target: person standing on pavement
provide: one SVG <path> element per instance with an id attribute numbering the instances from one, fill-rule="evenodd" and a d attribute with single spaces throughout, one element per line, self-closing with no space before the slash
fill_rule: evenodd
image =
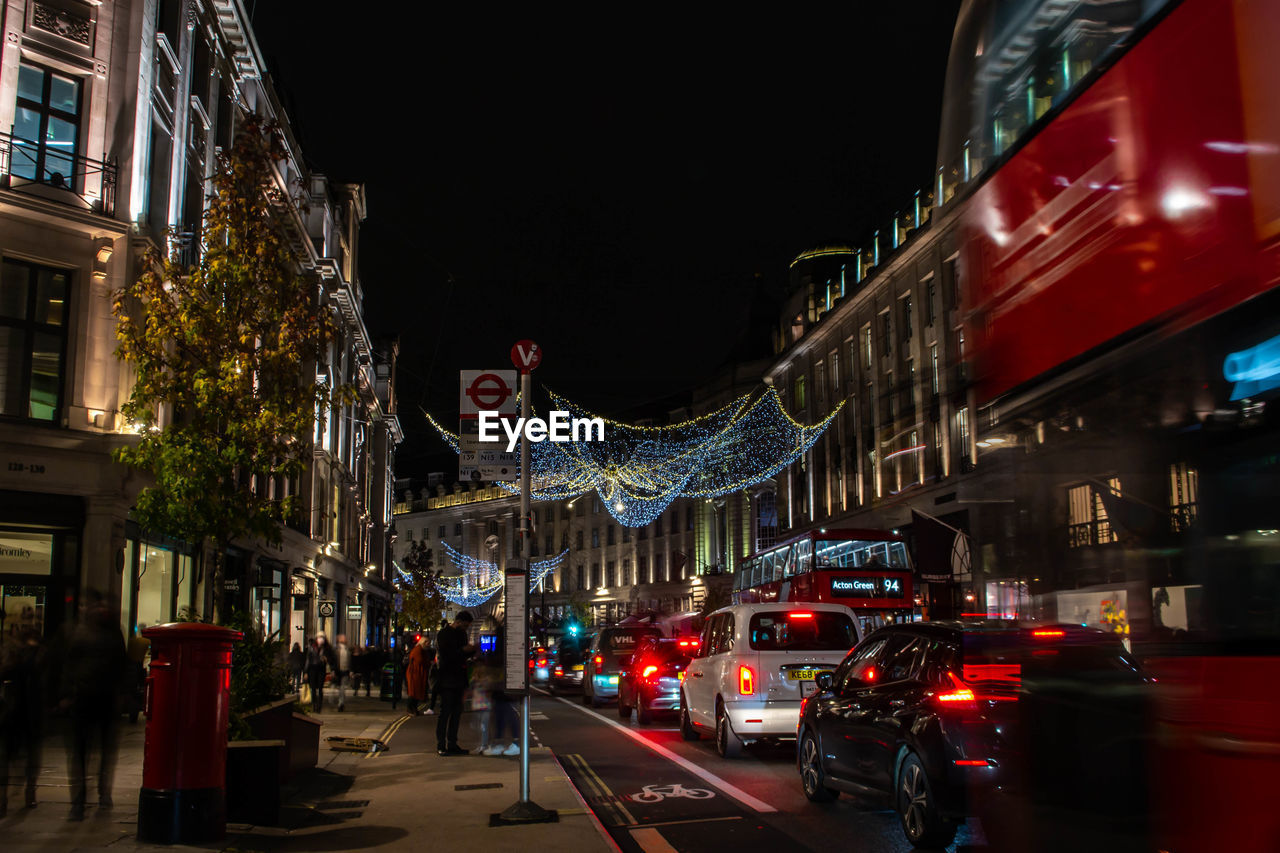
<path id="1" fill-rule="evenodd" d="M 468 754 L 468 750 L 459 747 L 457 739 L 463 706 L 463 696 L 468 684 L 467 669 L 467 660 L 475 651 L 475 646 L 469 642 L 469 629 L 473 619 L 469 612 L 462 610 L 450 625 L 440 629 L 437 638 L 437 667 L 441 706 L 437 727 L 438 754 L 444 756 Z"/>
<path id="2" fill-rule="evenodd" d="M 345 702 L 346 682 L 351 669 L 352 656 L 346 641 L 346 635 L 339 634 L 336 638 L 335 659 L 336 663 L 335 672 L 335 681 L 338 692 L 338 711 L 342 713 L 345 709 Z"/>
<path id="3" fill-rule="evenodd" d="M 45 651 L 40 642 L 40 634 L 35 628 L 26 628 L 11 642 L 5 643 L 0 655 L 0 819 L 6 815 L 10 763 L 19 751 L 25 748 L 25 804 L 28 809 L 36 807 L 36 785 L 41 766 L 41 748 L 43 736 Z"/>
<path id="4" fill-rule="evenodd" d="M 428 675 L 435 660 L 435 651 L 429 646 L 428 639 L 424 636 L 410 652 L 405 676 L 408 689 L 408 710 L 411 715 L 431 714 L 435 712 L 429 709 L 423 712 L 418 704 L 426 700 L 427 693 Z"/>
<path id="5" fill-rule="evenodd" d="M 71 715 L 67 734 L 68 772 L 72 793 L 69 821 L 83 820 L 87 797 L 87 774 L 90 751 L 96 740 L 100 755 L 98 782 L 99 806 L 104 809 L 113 807 L 112 782 L 116 752 L 116 724 L 120 709 L 120 694 L 126 676 L 128 661 L 123 634 L 109 603 L 98 591 L 92 589 L 85 592 L 85 606 L 81 620 L 72 630 L 66 646 L 59 687 L 60 707 Z"/>
<path id="6" fill-rule="evenodd" d="M 292 688 L 295 692 L 301 689 L 304 668 L 306 657 L 299 643 L 295 642 L 289 655 L 289 662 Z"/>

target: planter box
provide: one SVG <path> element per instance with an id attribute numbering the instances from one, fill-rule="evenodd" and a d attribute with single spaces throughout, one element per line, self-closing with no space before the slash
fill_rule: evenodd
<path id="1" fill-rule="evenodd" d="M 321 721 L 303 713 L 293 712 L 287 741 L 290 778 L 298 773 L 314 768 L 318 764 Z"/>
<path id="2" fill-rule="evenodd" d="M 228 743 L 226 769 L 226 802 L 228 822 L 268 826 L 278 825 L 280 818 L 280 795 L 281 783 L 279 772 L 281 761 L 287 758 L 285 741 L 281 738 L 249 741 L 232 741 Z"/>

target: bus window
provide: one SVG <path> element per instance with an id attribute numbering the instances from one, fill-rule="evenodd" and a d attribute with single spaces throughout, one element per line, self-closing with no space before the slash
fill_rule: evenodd
<path id="1" fill-rule="evenodd" d="M 806 539 L 796 544 L 793 549 L 796 555 L 794 569 L 794 573 L 798 574 L 810 571 L 812 566 L 812 550 L 813 542 Z"/>

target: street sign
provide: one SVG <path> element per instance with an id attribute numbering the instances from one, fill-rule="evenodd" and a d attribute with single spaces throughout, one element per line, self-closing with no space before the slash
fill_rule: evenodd
<path id="1" fill-rule="evenodd" d="M 334 616 L 336 611 L 336 600 L 321 600 L 318 604 L 318 615 L 322 618 L 330 618 Z"/>
<path id="2" fill-rule="evenodd" d="M 522 374 L 531 372 L 539 365 L 542 357 L 542 351 L 536 343 L 530 340 L 521 340 L 514 345 L 511 351 L 511 358 L 514 365 Z"/>
<path id="3" fill-rule="evenodd" d="M 362 618 L 362 605 L 358 604 L 348 604 L 347 609 L 347 618 L 353 620 L 358 620 Z"/>
<path id="4" fill-rule="evenodd" d="M 504 597 L 506 641 L 505 646 L 505 689 L 508 694 L 523 695 L 528 687 L 527 645 L 528 639 L 526 598 L 528 590 L 528 576 L 524 571 L 508 569 L 505 574 Z"/>
<path id="5" fill-rule="evenodd" d="M 518 453 L 504 451 L 505 443 L 481 443 L 479 439 L 479 413 L 484 412 L 495 412 L 504 419 L 517 419 L 516 391 L 517 373 L 511 370 L 465 370 L 460 372 L 459 481 L 514 481 L 517 477 Z"/>

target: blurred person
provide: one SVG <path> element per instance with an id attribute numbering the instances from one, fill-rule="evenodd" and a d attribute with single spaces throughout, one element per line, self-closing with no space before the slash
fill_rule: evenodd
<path id="1" fill-rule="evenodd" d="M 458 746 L 457 739 L 463 706 L 463 695 L 468 684 L 467 661 L 475 651 L 475 646 L 469 642 L 469 631 L 473 618 L 468 611 L 461 611 L 452 623 L 439 631 L 437 637 L 437 665 L 441 707 L 437 725 L 438 754 L 443 756 L 464 755 L 469 751 Z"/>
<path id="2" fill-rule="evenodd" d="M 309 647 L 306 660 L 307 680 L 312 693 L 312 702 L 313 710 L 318 713 L 323 712 L 323 692 L 327 670 L 331 670 L 336 662 L 331 663 L 332 650 L 323 634 L 318 634 Z"/>
<path id="3" fill-rule="evenodd" d="M 405 676 L 404 669 L 404 656 L 402 651 L 405 640 L 387 653 L 384 668 L 390 667 L 391 685 L 391 696 L 392 710 L 394 711 L 403 694 L 403 684 Z"/>
<path id="4" fill-rule="evenodd" d="M 295 692 L 301 689 L 303 678 L 303 673 L 306 657 L 299 643 L 295 642 L 289 654 L 288 658 L 290 670 L 292 688 Z"/>
<path id="5" fill-rule="evenodd" d="M 0 818 L 7 814 L 10 761 L 25 748 L 25 804 L 28 809 L 36 807 L 36 784 L 41 767 L 44 709 L 44 674 L 46 655 L 37 630 L 27 627 L 10 642 L 6 642 L 0 654 Z"/>
<path id="6" fill-rule="evenodd" d="M 480 731 L 480 742 L 476 749 L 480 754 L 500 754 L 490 752 L 491 712 L 493 694 L 498 685 L 500 674 L 489 654 L 479 659 L 473 670 L 470 683 L 471 709 L 479 713 Z"/>
<path id="7" fill-rule="evenodd" d="M 334 658 L 336 662 L 334 681 L 338 691 L 338 712 L 345 711 L 345 699 L 346 683 L 350 673 L 352 662 L 352 656 L 344 634 L 339 634 L 336 638 L 336 645 Z"/>
<path id="8" fill-rule="evenodd" d="M 353 697 L 357 695 L 365 679 L 365 649 L 358 644 L 351 647 L 351 669 L 350 673 L 352 693 Z"/>
<path id="9" fill-rule="evenodd" d="M 366 648 L 363 660 L 365 696 L 370 697 L 372 683 L 381 677 L 381 672 L 384 661 L 384 656 L 381 649 L 375 646 L 371 646 Z"/>
<path id="10" fill-rule="evenodd" d="M 488 728 L 490 736 L 488 748 L 484 750 L 484 755 L 495 755 L 518 756 L 521 752 L 517 741 L 519 718 L 511 698 L 505 691 L 506 672 L 503 664 L 504 658 L 500 643 L 499 650 L 491 656 L 492 670 L 491 704 L 489 714 L 490 720 Z M 509 732 L 509 743 L 503 744 L 505 732 Z"/>
<path id="11" fill-rule="evenodd" d="M 145 705 L 145 688 L 147 673 L 146 668 L 149 658 L 151 642 L 142 633 L 147 627 L 146 623 L 139 623 L 134 634 L 127 643 L 128 669 L 125 701 L 127 711 L 130 717 L 130 722 L 136 724 L 138 717 Z"/>
<path id="12" fill-rule="evenodd" d="M 86 778 L 90 752 L 95 740 L 100 753 L 98 780 L 99 807 L 106 809 L 113 805 L 111 790 L 116 752 L 116 723 L 120 708 L 120 694 L 129 666 L 123 634 L 108 601 L 97 590 L 86 590 L 81 620 L 72 628 L 66 645 L 59 687 L 60 707 L 71 715 L 67 734 L 68 774 L 72 790 L 70 821 L 83 820 L 87 796 Z"/>
<path id="13" fill-rule="evenodd" d="M 429 644 L 428 638 L 424 637 L 410 650 L 405 675 L 408 691 L 408 710 L 411 715 L 434 714 L 433 709 L 421 710 L 419 704 L 426 699 L 429 674 L 436 657 L 436 652 Z"/>

